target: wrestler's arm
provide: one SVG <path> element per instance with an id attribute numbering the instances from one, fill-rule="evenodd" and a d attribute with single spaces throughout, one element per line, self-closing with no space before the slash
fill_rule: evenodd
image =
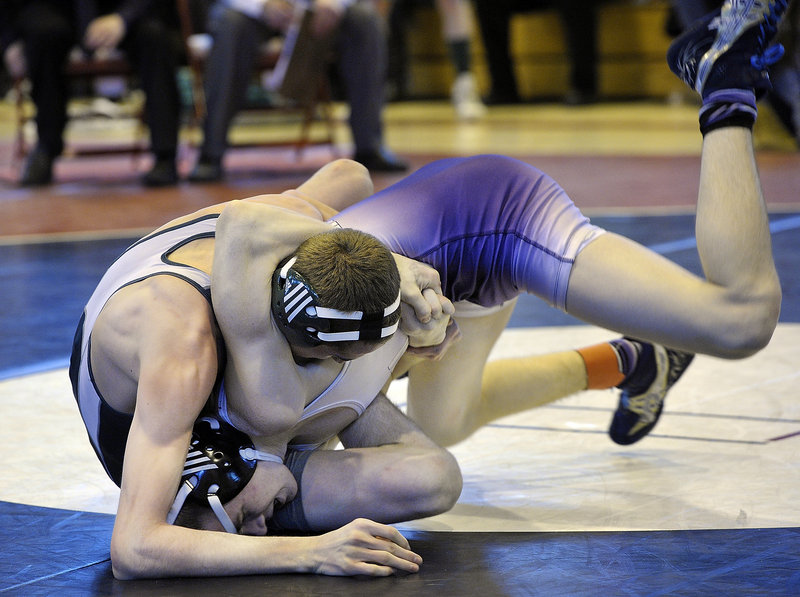
<path id="1" fill-rule="evenodd" d="M 279 435 L 298 421 L 304 405 L 303 393 L 295 390 L 300 384 L 289 346 L 274 324 L 270 310 L 272 276 L 280 261 L 293 253 L 299 244 L 311 236 L 331 230 L 330 224 L 275 207 L 242 201 L 233 201 L 222 211 L 217 225 L 211 289 L 215 315 L 225 342 L 228 357 L 225 374 L 226 392 L 241 405 L 262 405 L 269 400 L 269 408 L 255 408 L 248 422 L 252 427 L 249 432 L 259 436 Z"/>
<path id="2" fill-rule="evenodd" d="M 320 219 L 327 220 L 332 218 L 340 211 L 370 196 L 374 191 L 373 183 L 367 169 L 359 163 L 349 159 L 338 159 L 323 166 L 297 188 L 285 191 L 279 195 L 262 195 L 249 198 L 248 201 L 261 202 L 274 205 L 286 199 L 300 199 L 318 212 Z M 304 209 L 304 213 L 313 216 L 308 210 Z"/>
<path id="3" fill-rule="evenodd" d="M 165 275 L 144 288 L 151 294 L 138 294 L 137 301 L 140 305 L 137 345 L 138 383 L 136 405 L 126 447 L 119 506 L 111 541 L 112 566 L 115 576 L 121 579 L 171 576 L 236 574 L 248 569 L 252 572 L 285 571 L 291 564 L 279 544 L 221 533 L 192 530 L 167 524 L 166 517 L 177 491 L 194 421 L 212 390 L 217 372 L 217 356 L 209 309 L 192 307 L 197 291 Z M 173 299 L 168 302 L 158 300 L 166 293 Z"/>
<path id="4" fill-rule="evenodd" d="M 360 163 L 347 159 L 338 159 L 325 165 L 296 189 L 297 193 L 312 201 L 319 202 L 327 209 L 323 219 L 328 219 L 348 207 L 368 197 L 374 193 L 374 186 L 368 170 Z"/>

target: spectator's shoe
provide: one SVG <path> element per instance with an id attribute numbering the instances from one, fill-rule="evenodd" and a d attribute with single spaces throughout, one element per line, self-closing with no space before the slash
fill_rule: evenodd
<path id="1" fill-rule="evenodd" d="M 614 442 L 621 445 L 628 445 L 638 441 L 649 433 L 655 426 L 661 414 L 666 394 L 682 375 L 694 358 L 693 354 L 672 350 L 653 343 L 653 361 L 651 366 L 655 369 L 653 381 L 647 389 L 635 395 L 631 395 L 631 390 L 626 388 L 624 384 L 620 385 L 621 393 L 618 407 L 613 417 L 609 430 L 609 435 Z"/>
<path id="2" fill-rule="evenodd" d="M 451 93 L 451 97 L 456 114 L 459 119 L 467 121 L 477 120 L 484 116 L 487 110 L 478 93 L 477 87 L 474 76 L 468 72 L 459 74 L 453 85 Z"/>
<path id="3" fill-rule="evenodd" d="M 19 185 L 25 187 L 32 187 L 49 185 L 52 181 L 52 174 L 53 158 L 44 150 L 37 146 L 29 155 L 25 163 Z"/>
<path id="4" fill-rule="evenodd" d="M 397 172 L 402 172 L 408 170 L 408 164 L 401 160 L 386 149 L 370 152 L 358 152 L 353 156 L 354 161 L 359 162 L 372 172 L 382 172 L 386 173 Z"/>
<path id="5" fill-rule="evenodd" d="M 670 70 L 704 97 L 719 89 L 753 89 L 759 97 L 771 88 L 766 67 L 778 61 L 784 52 L 781 45 L 766 47 L 776 33 L 778 24 L 788 4 L 788 0 L 726 0 L 721 9 L 700 19 L 672 43 L 666 55 Z"/>
<path id="6" fill-rule="evenodd" d="M 224 173 L 222 165 L 222 160 L 219 158 L 210 158 L 201 156 L 191 173 L 189 175 L 188 180 L 193 183 L 209 183 L 221 181 L 224 177 Z"/>
<path id="7" fill-rule="evenodd" d="M 521 98 L 516 90 L 503 91 L 492 89 L 488 96 L 485 97 L 483 102 L 485 106 L 496 106 L 517 105 L 523 102 Z"/>
<path id="8" fill-rule="evenodd" d="M 142 177 L 142 184 L 148 187 L 158 187 L 171 186 L 177 184 L 178 180 L 178 176 L 174 160 L 173 159 L 157 160 L 151 170 Z"/>

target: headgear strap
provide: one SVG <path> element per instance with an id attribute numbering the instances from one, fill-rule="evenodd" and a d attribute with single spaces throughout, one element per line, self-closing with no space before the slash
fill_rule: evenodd
<path id="1" fill-rule="evenodd" d="M 211 416 L 199 418 L 193 428 L 192 438 L 183 470 L 181 484 L 167 518 L 168 524 L 173 524 L 187 499 L 199 503 L 209 505 L 226 531 L 230 533 L 237 533 L 237 529 L 223 507 L 223 501 L 228 502 L 240 492 L 251 478 L 259 460 L 282 463 L 283 459 L 278 456 L 255 449 L 249 437 L 226 422 Z"/>
<path id="2" fill-rule="evenodd" d="M 400 292 L 392 304 L 377 312 L 367 313 L 360 311 L 345 311 L 321 306 L 317 294 L 301 273 L 292 268 L 296 260 L 296 255 L 282 263 L 273 275 L 272 300 L 272 311 L 277 321 L 282 324 L 290 340 L 300 339 L 304 343 L 314 346 L 323 342 L 374 341 L 390 337 L 398 328 L 400 316 Z"/>

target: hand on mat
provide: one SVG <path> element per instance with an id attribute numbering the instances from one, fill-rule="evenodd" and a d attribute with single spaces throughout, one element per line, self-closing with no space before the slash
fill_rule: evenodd
<path id="1" fill-rule="evenodd" d="M 388 576 L 399 571 L 413 573 L 418 571 L 423 558 L 410 550 L 409 542 L 393 527 L 381 524 L 365 519 L 357 519 L 339 529 L 311 539 L 317 542 L 316 549 L 312 550 L 312 556 L 318 560 L 313 563 L 311 572 L 337 576 L 364 575 L 375 576 Z"/>

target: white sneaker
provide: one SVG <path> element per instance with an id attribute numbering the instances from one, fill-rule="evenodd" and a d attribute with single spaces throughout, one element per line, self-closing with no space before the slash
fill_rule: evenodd
<path id="1" fill-rule="evenodd" d="M 486 114 L 486 108 L 479 96 L 476 83 L 474 77 L 471 73 L 462 73 L 457 77 L 452 89 L 451 95 L 453 104 L 458 118 L 464 120 L 475 120 L 480 118 Z"/>

